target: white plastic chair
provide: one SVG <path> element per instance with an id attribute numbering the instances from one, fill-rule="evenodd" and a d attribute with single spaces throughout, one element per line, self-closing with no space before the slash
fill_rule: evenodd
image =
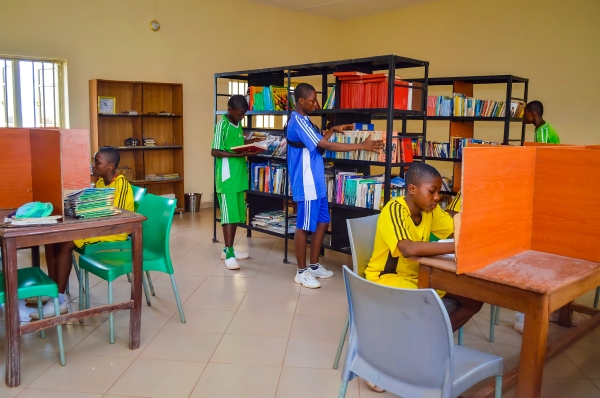
<path id="1" fill-rule="evenodd" d="M 344 266 L 343 271 L 349 305 L 350 321 L 350 334 L 339 394 L 339 398 L 344 398 L 348 382 L 356 376 L 363 378 L 392 393 L 404 398 L 431 397 L 455 398 L 477 383 L 490 377 L 496 376 L 495 398 L 501 398 L 502 388 L 503 361 L 500 357 L 460 346 L 454 345 L 450 320 L 442 301 L 433 289 L 403 289 L 388 287 L 365 280 Z"/>

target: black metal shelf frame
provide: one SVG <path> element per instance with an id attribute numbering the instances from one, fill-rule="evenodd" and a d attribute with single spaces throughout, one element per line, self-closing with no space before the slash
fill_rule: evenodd
<path id="1" fill-rule="evenodd" d="M 388 107 L 373 109 L 332 109 L 314 111 L 313 116 L 321 117 L 321 126 L 325 127 L 328 115 L 334 115 L 336 124 L 356 122 L 369 123 L 373 120 L 386 120 L 386 142 L 392 142 L 392 137 L 426 137 L 427 125 L 426 106 L 427 102 L 429 62 L 391 55 L 270 68 L 234 72 L 216 73 L 214 77 L 214 121 L 216 125 L 218 116 L 227 112 L 218 109 L 218 98 L 225 95 L 218 92 L 219 79 L 247 81 L 249 86 L 261 86 L 276 85 L 288 87 L 288 98 L 290 98 L 291 79 L 306 76 L 321 76 L 321 85 L 316 89 L 320 93 L 322 105 L 326 102 L 329 88 L 335 87 L 336 104 L 340 103 L 340 84 L 338 80 L 334 83 L 328 82 L 328 77 L 335 71 L 357 71 L 367 73 L 384 70 L 388 76 Z M 421 82 L 421 111 L 410 111 L 393 109 L 397 69 L 420 68 L 423 72 Z M 322 247 L 349 254 L 345 218 L 359 217 L 367 214 L 377 214 L 377 210 L 332 203 L 330 207 L 332 214 L 332 242 Z M 384 176 L 384 203 L 390 200 L 390 184 L 392 167 L 400 167 L 402 173 L 411 163 L 392 163 L 392 145 L 386 145 L 386 162 L 376 162 L 325 158 L 325 162 L 332 162 L 341 167 L 369 170 L 371 166 L 381 166 L 385 168 Z M 268 206 L 268 202 L 285 209 L 285 226 L 288 224 L 288 204 L 292 198 L 288 193 L 288 182 L 286 175 L 285 194 L 281 195 L 248 190 L 250 219 L 255 215 L 255 206 L 261 207 Z M 287 264 L 289 234 L 281 234 L 251 226 L 249 219 L 246 226 L 248 237 L 255 230 L 285 239 L 283 261 Z M 263 115 L 289 116 L 292 110 L 287 111 L 248 111 L 247 116 Z M 422 120 L 422 132 L 407 131 L 407 120 Z M 271 159 L 284 160 L 280 158 L 254 156 L 248 158 L 249 164 Z M 215 194 L 213 241 L 216 241 L 217 203 Z M 401 120 L 402 127 L 394 134 L 394 120 Z M 248 117 L 246 131 L 253 129 L 252 122 L 254 118 Z M 425 162 L 425 157 L 421 156 L 413 160 Z M 279 132 L 279 129 L 256 129 L 261 130 Z M 261 202 L 257 204 L 258 196 Z"/>

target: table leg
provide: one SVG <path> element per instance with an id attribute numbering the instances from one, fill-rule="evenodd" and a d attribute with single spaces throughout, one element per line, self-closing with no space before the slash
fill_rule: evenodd
<path id="1" fill-rule="evenodd" d="M 38 246 L 33 246 L 32 248 L 31 246 L 32 265 L 34 267 L 40 267 L 40 247 Z"/>
<path id="2" fill-rule="evenodd" d="M 423 289 L 430 288 L 431 268 L 430 266 L 420 264 L 419 266 L 418 281 L 418 287 L 419 289 Z"/>
<path id="3" fill-rule="evenodd" d="M 136 224 L 131 234 L 132 242 L 132 272 L 131 295 L 131 299 L 135 302 L 130 312 L 130 327 L 129 348 L 133 350 L 140 347 L 141 318 L 142 306 L 142 265 L 143 261 L 142 254 L 142 227 L 141 222 Z"/>
<path id="4" fill-rule="evenodd" d="M 516 398 L 539 398 L 540 396 L 544 363 L 546 358 L 546 343 L 547 343 L 549 315 L 548 310 L 548 297 L 544 295 L 542 296 L 532 297 L 529 301 L 525 314 L 524 327 L 516 391 Z"/>
<path id="5" fill-rule="evenodd" d="M 17 258 L 16 243 L 14 239 L 2 240 L 2 268 L 4 276 L 5 302 L 5 324 L 7 345 L 6 350 L 6 360 L 5 381 L 7 386 L 12 387 L 16 387 L 20 385 L 20 329 L 18 299 Z"/>
<path id="6" fill-rule="evenodd" d="M 566 305 L 560 308 L 559 313 L 559 325 L 565 327 L 571 327 L 572 325 L 572 315 L 573 311 L 572 308 L 573 302 L 571 302 Z"/>

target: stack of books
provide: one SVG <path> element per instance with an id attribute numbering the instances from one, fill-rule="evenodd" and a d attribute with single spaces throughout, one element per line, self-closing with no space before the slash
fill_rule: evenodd
<path id="1" fill-rule="evenodd" d="M 65 202 L 65 213 L 70 216 L 76 217 L 82 219 L 87 219 L 103 217 L 119 214 L 121 211 L 114 206 L 114 200 L 115 188 L 87 188 L 81 190 L 75 191 L 67 195 Z"/>
<path id="2" fill-rule="evenodd" d="M 144 138 L 143 143 L 144 146 L 156 146 L 156 143 L 154 139 L 150 138 Z"/>
<path id="3" fill-rule="evenodd" d="M 253 131 L 244 134 L 246 140 L 253 138 L 262 138 L 262 141 L 258 141 L 255 145 L 260 145 L 266 148 L 264 151 L 258 153 L 257 156 L 263 156 L 285 158 L 287 153 L 287 141 L 285 137 L 281 135 L 271 134 L 264 132 L 258 132 Z"/>
<path id="4" fill-rule="evenodd" d="M 285 234 L 285 215 L 284 211 L 270 211 L 268 212 L 263 212 L 256 215 L 251 222 L 252 226 L 279 233 Z M 295 233 L 296 219 L 296 215 L 288 215 L 288 234 L 292 234 Z"/>

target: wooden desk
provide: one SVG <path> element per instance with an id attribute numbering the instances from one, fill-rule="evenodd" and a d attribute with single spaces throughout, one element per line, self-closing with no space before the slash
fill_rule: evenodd
<path id="1" fill-rule="evenodd" d="M 559 339 L 547 344 L 549 315 L 552 312 L 568 304 L 585 293 L 600 285 L 600 264 L 592 262 L 530 250 L 496 262 L 477 271 L 457 274 L 454 259 L 443 256 L 419 259 L 419 288 L 435 288 L 484 302 L 525 313 L 525 319 L 521 353 L 519 366 L 506 373 L 503 380 L 503 391 L 507 391 L 516 384 L 516 398 L 535 398 L 540 396 L 544 363 L 548 359 L 600 324 L 600 312 L 590 307 L 573 305 L 573 309 L 592 315 L 592 318 L 570 331 Z M 472 395 L 472 398 L 494 397 L 494 382 Z"/>
<path id="2" fill-rule="evenodd" d="M 117 216 L 88 220 L 78 220 L 70 217 L 58 224 L 33 227 L 0 227 L 0 241 L 2 252 L 2 269 L 4 274 L 6 299 L 5 306 L 5 320 L 7 344 L 5 382 L 10 387 L 20 386 L 20 336 L 24 334 L 66 323 L 75 320 L 121 310 L 131 310 L 129 348 L 133 350 L 140 347 L 142 273 L 142 222 L 147 218 L 136 213 L 124 211 Z M 17 249 L 21 248 L 114 234 L 130 232 L 132 240 L 133 280 L 131 287 L 131 300 L 88 309 L 21 325 L 19 321 L 17 286 Z M 1 221 L 11 211 L 0 211 Z"/>

